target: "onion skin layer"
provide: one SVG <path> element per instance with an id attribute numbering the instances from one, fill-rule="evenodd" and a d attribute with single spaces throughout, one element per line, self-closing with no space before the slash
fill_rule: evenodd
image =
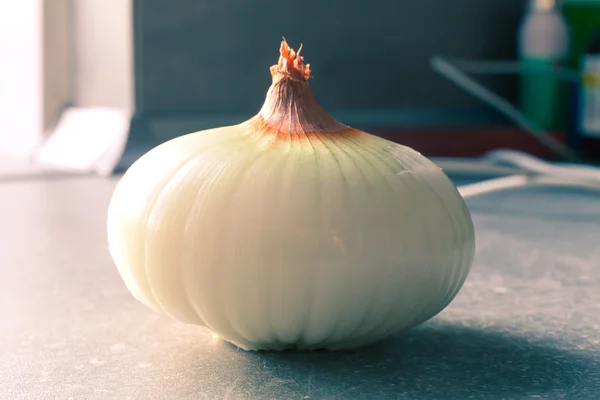
<path id="1" fill-rule="evenodd" d="M 189 134 L 159 145 L 135 162 L 117 185 L 109 208 L 107 225 L 110 252 L 128 289 L 142 304 L 184 322 L 208 327 L 224 339 L 246 350 L 322 349 L 339 350 L 367 345 L 426 321 L 444 309 L 457 294 L 467 276 L 474 258 L 475 240 L 472 221 L 465 204 L 452 182 L 436 165 L 412 149 L 346 126 L 334 120 L 317 104 L 309 90 L 299 95 L 298 89 L 279 90 L 278 85 L 293 85 L 303 91 L 311 71 L 284 41 L 279 64 L 272 69 L 274 80 L 260 114 L 242 124 Z"/>

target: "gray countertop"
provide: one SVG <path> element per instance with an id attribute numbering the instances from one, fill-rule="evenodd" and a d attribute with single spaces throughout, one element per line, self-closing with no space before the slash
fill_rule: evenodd
<path id="1" fill-rule="evenodd" d="M 600 399 L 600 195 L 588 192 L 561 192 L 548 189 L 511 191 L 470 200 L 478 241 L 475 265 L 462 291 L 450 306 L 430 322 L 410 332 L 367 349 L 341 353 L 247 353 L 214 339 L 210 332 L 157 315 L 134 300 L 126 290 L 108 254 L 105 233 L 105 212 L 116 180 L 60 176 L 52 179 L 0 182 L 0 399 L 484 399 L 547 398 Z"/>

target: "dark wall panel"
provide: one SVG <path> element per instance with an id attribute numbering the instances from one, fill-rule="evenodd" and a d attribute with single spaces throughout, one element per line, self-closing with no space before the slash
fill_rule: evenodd
<path id="1" fill-rule="evenodd" d="M 268 68 L 277 61 L 279 39 L 284 35 L 295 49 L 302 40 L 306 59 L 312 65 L 314 78 L 310 83 L 319 101 L 329 109 L 339 109 L 471 107 L 479 103 L 434 73 L 428 65 L 429 56 L 435 54 L 482 59 L 506 59 L 515 57 L 516 29 L 523 10 L 523 0 L 306 0 L 291 2 L 264 0 L 135 0 L 135 26 L 137 105 L 139 111 L 154 113 L 242 113 L 258 111 L 270 81 Z M 514 96 L 514 79 L 488 82 L 504 95 L 510 97 Z"/>

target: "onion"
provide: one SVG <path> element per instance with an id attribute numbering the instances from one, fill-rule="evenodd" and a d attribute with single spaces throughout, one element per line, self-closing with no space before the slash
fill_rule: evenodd
<path id="1" fill-rule="evenodd" d="M 307 84 L 311 68 L 284 40 L 281 45 L 279 63 L 271 68 L 273 80 L 262 109 L 255 117 L 238 125 L 207 130 L 179 137 L 154 148 L 131 166 L 116 187 L 108 212 L 108 236 L 110 252 L 126 285 L 134 297 L 152 309 L 186 323 L 205 326 L 229 342 L 248 350 L 318 349 L 339 350 L 367 345 L 426 321 L 444 309 L 456 295 L 468 275 L 474 256 L 474 228 L 461 194 L 440 168 L 412 149 L 343 125 L 330 116 L 316 101 Z"/>

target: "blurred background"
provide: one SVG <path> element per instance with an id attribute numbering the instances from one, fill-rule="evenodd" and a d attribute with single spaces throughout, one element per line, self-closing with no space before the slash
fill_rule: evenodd
<path id="1" fill-rule="evenodd" d="M 600 399 L 600 210 L 598 169 L 550 162 L 490 150 L 507 147 L 550 160 L 600 161 L 600 0 L 116 0 L 0 0 L 0 355 L 0 399 L 115 399 L 202 398 L 499 399 Z M 249 354 L 221 344 L 211 334 L 156 314 L 131 297 L 107 249 L 107 210 L 121 173 L 152 146 L 186 133 L 243 121 L 259 112 L 272 79 L 268 69 L 277 62 L 282 35 L 294 49 L 303 43 L 302 53 L 313 71 L 310 85 L 319 103 L 342 122 L 412 147 L 435 160 L 459 188 L 473 217 L 477 238 L 475 265 L 459 296 L 439 317 L 405 336 L 356 354 Z M 163 223 L 155 207 L 148 216 L 148 231 Z M 134 255 L 162 244 L 150 239 Z M 163 274 L 148 260 L 152 274 Z M 437 250 L 457 245 L 449 240 Z"/>
<path id="2" fill-rule="evenodd" d="M 522 150 L 548 159 L 556 156 L 505 115 L 435 71 L 430 64 L 433 56 L 498 64 L 482 65 L 474 79 L 515 107 L 532 123 L 591 160 L 598 156 L 600 132 L 600 1 L 590 0 L 456 0 L 452 1 L 314 0 L 285 4 L 268 0 L 207 2 L 194 0 L 25 0 L 0 4 L 0 166 L 9 173 L 21 168 L 56 168 L 108 174 L 125 169 L 142 154 L 161 142 L 185 133 L 243 121 L 259 111 L 270 82 L 269 67 L 277 61 L 280 38 L 284 36 L 295 49 L 303 42 L 303 55 L 313 68 L 312 88 L 319 102 L 342 122 L 413 147 L 429 156 L 474 157 L 498 147 Z"/>

